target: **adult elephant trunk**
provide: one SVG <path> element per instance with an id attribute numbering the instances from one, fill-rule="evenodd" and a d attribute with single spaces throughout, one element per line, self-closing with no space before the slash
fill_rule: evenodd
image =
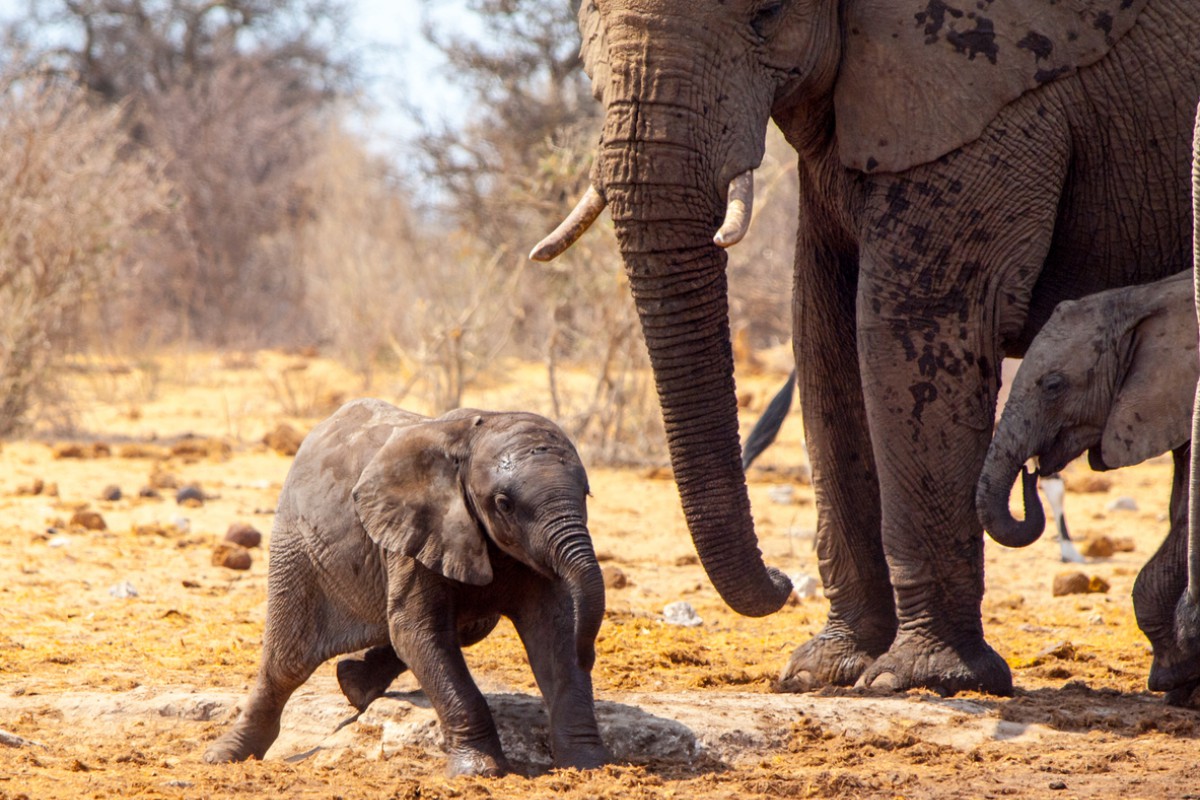
<path id="1" fill-rule="evenodd" d="M 1008 547 L 1023 547 L 1037 541 L 1046 526 L 1044 512 L 1037 496 L 1037 473 L 1024 470 L 1024 463 L 1037 452 L 1035 448 L 1011 435 L 1005 434 L 1004 430 L 992 441 L 977 486 L 976 503 L 979 520 L 994 540 Z M 1024 520 L 1016 520 L 1009 511 L 1009 494 L 1018 476 L 1022 481 Z M 1004 410 L 1006 415 L 1020 411 L 1010 406 Z"/>
<path id="2" fill-rule="evenodd" d="M 791 592 L 785 575 L 764 565 L 755 535 L 741 461 L 726 290 L 726 253 L 712 241 L 726 211 L 721 191 L 731 176 L 717 175 L 711 184 L 702 179 L 705 157 L 694 149 L 665 141 L 631 141 L 607 133 L 597 174 L 607 199 L 653 367 L 673 469 L 687 522 L 702 564 L 724 601 L 741 615 L 762 616 L 779 610 Z M 662 125 L 644 103 L 637 110 L 645 130 L 687 130 L 677 106 L 662 112 Z"/>

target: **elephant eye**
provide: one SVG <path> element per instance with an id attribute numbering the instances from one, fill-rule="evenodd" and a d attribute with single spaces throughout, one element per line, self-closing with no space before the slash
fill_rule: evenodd
<path id="1" fill-rule="evenodd" d="M 1039 382 L 1043 392 L 1048 395 L 1052 396 L 1056 396 L 1064 392 L 1068 386 L 1068 380 L 1063 374 L 1056 372 L 1051 372 L 1041 378 Z"/>
<path id="2" fill-rule="evenodd" d="M 506 494 L 498 494 L 493 498 L 498 511 L 503 514 L 508 515 L 512 513 L 514 508 L 512 500 Z"/>
<path id="3" fill-rule="evenodd" d="M 784 0 L 775 0 L 764 5 L 755 12 L 750 23 L 752 28 L 759 39 L 765 39 L 773 25 L 781 18 L 784 7 Z"/>

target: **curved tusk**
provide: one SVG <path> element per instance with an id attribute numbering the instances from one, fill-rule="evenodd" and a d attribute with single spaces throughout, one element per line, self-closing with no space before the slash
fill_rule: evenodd
<path id="1" fill-rule="evenodd" d="M 731 179 L 728 190 L 726 214 L 722 225 L 714 237 L 713 242 L 720 247 L 727 248 L 741 241 L 749 229 L 753 203 L 753 170 L 748 170 Z"/>
<path id="2" fill-rule="evenodd" d="M 588 189 L 576 206 L 566 218 L 554 231 L 535 246 L 529 256 L 533 261 L 546 262 L 552 260 L 573 245 L 592 224 L 606 206 L 606 201 L 594 187 L 589 185 Z"/>

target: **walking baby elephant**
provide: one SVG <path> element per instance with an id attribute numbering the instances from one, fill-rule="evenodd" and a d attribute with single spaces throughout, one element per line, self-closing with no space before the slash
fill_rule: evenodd
<path id="1" fill-rule="evenodd" d="M 1172 450 L 1175 464 L 1168 537 L 1138 575 L 1133 594 L 1138 625 L 1151 641 L 1154 657 L 1149 683 L 1152 690 L 1167 692 L 1167 702 L 1185 702 L 1200 682 L 1200 632 L 1176 610 L 1187 583 L 1187 477 L 1190 451 L 1192 398 L 1197 379 L 1197 331 L 1190 269 L 1158 282 L 1108 291 L 1060 304 L 1031 344 L 1018 371 L 986 459 L 977 489 L 977 508 L 985 528 L 998 543 L 1022 547 L 1038 539 L 1045 521 L 1035 490 L 1037 475 L 1022 471 L 1026 460 L 1038 458 L 1038 475 L 1050 475 L 1087 450 L 1092 469 L 1105 470 L 1134 464 Z M 1018 476 L 1023 476 L 1025 520 L 1015 520 L 1008 510 L 1008 494 Z"/>
<path id="2" fill-rule="evenodd" d="M 385 691 L 395 676 L 410 668 L 439 716 L 448 753 L 450 774 L 501 774 L 509 769 L 488 706 L 469 674 L 461 649 L 487 636 L 503 614 L 512 620 L 524 644 L 537 682 L 548 707 L 555 765 L 594 768 L 608 759 L 595 719 L 591 679 L 595 639 L 604 613 L 604 586 L 586 525 L 587 476 L 573 445 L 553 423 L 533 414 L 457 410 L 435 420 L 421 417 L 377 400 L 353 400 L 315 428 L 304 441 L 282 489 L 271 545 L 267 615 L 262 658 L 256 683 L 237 722 L 204 755 L 210 763 L 262 758 L 278 734 L 283 705 L 319 664 L 332 657 L 370 647 L 365 654 L 339 663 L 338 678 L 346 697 L 360 710 Z"/>

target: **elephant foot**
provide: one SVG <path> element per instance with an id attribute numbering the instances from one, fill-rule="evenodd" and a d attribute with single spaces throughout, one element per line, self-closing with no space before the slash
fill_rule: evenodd
<path id="1" fill-rule="evenodd" d="M 205 762 L 212 764 L 240 762 L 253 758 L 261 761 L 278 734 L 278 730 L 265 732 L 253 729 L 249 726 L 238 724 L 220 737 L 206 751 L 203 757 Z"/>
<path id="2" fill-rule="evenodd" d="M 1197 696 L 1197 689 L 1200 689 L 1200 680 L 1196 680 L 1170 690 L 1164 696 L 1164 703 L 1171 706 L 1185 708 L 1200 709 L 1200 696 Z"/>
<path id="3" fill-rule="evenodd" d="M 448 777 L 469 776 L 498 777 L 512 772 L 511 766 L 502 753 L 488 753 L 476 750 L 464 749 L 450 753 L 447 768 Z"/>
<path id="4" fill-rule="evenodd" d="M 555 768 L 596 769 L 612 761 L 612 755 L 603 744 L 590 744 L 583 746 L 579 746 L 566 749 L 561 753 L 555 752 L 554 763 Z"/>
<path id="5" fill-rule="evenodd" d="M 981 638 L 973 642 L 952 644 L 930 640 L 927 636 L 901 633 L 888 651 L 873 662 L 863 673 L 856 685 L 860 687 L 898 691 L 923 687 L 946 697 L 964 691 L 974 691 L 1009 697 L 1013 692 L 1011 671 L 1005 661 Z"/>
<path id="6" fill-rule="evenodd" d="M 890 638 L 865 644 L 860 642 L 847 627 L 831 622 L 823 631 L 796 649 L 782 671 L 775 687 L 777 691 L 801 693 L 832 685 L 843 686 L 853 685 L 878 656 L 887 650 Z"/>
<path id="7" fill-rule="evenodd" d="M 381 696 L 387 691 L 394 679 L 407 669 L 406 665 L 397 657 L 391 645 L 383 645 L 355 653 L 340 660 L 337 665 L 336 672 L 339 685 L 345 697 L 358 712 L 363 712 L 373 700 Z"/>

